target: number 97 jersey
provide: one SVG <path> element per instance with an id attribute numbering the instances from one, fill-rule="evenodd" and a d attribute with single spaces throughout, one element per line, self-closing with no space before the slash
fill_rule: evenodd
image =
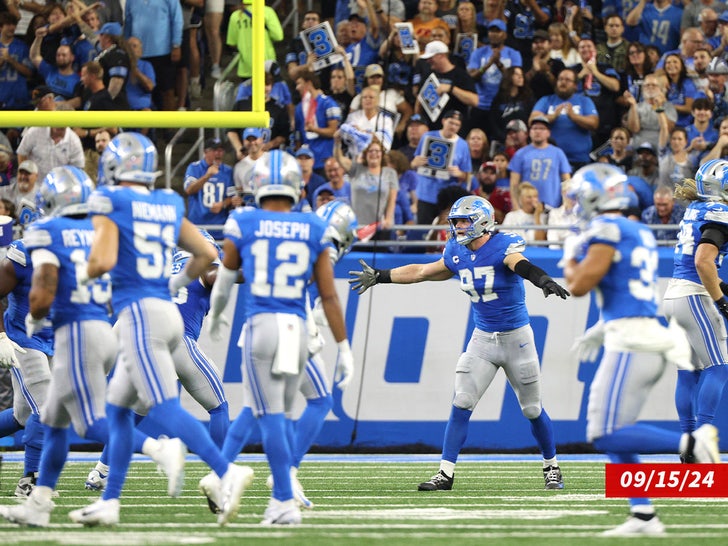
<path id="1" fill-rule="evenodd" d="M 243 275 L 247 281 L 241 287 L 249 292 L 246 309 L 246 319 L 259 313 L 286 313 L 295 314 L 305 320 L 306 314 L 305 298 L 309 281 L 313 273 L 313 265 L 321 253 L 325 252 L 328 261 L 328 242 L 324 236 L 327 224 L 315 214 L 294 212 L 283 213 L 257 209 L 242 210 L 238 209 L 231 214 L 224 228 L 224 237 L 234 244 L 242 261 Z"/>
<path id="2" fill-rule="evenodd" d="M 584 235 L 585 247 L 595 244 L 603 244 L 615 248 L 614 259 L 608 271 L 598 284 L 598 292 L 602 299 L 602 317 L 605 322 L 621 318 L 634 317 L 656 317 L 657 313 L 658 283 L 657 272 L 659 260 L 656 241 L 652 232 L 646 225 L 620 216 L 599 216 L 590 223 Z"/>

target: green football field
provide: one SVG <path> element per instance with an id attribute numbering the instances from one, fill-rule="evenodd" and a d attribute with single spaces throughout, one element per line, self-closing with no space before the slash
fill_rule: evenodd
<path id="1" fill-rule="evenodd" d="M 618 539 L 598 537 L 600 532 L 623 522 L 627 513 L 627 500 L 604 498 L 604 459 L 565 455 L 561 460 L 566 486 L 563 491 L 544 491 L 539 458 L 535 456 L 465 456 L 457 467 L 453 491 L 417 492 L 416 486 L 437 471 L 437 456 L 313 456 L 302 465 L 299 478 L 315 508 L 304 513 L 303 525 L 295 527 L 264 527 L 259 524 L 270 493 L 265 484 L 268 468 L 259 455 L 250 456 L 257 477 L 243 499 L 238 517 L 228 526 L 220 528 L 197 489 L 197 481 L 207 472 L 202 462 L 188 462 L 183 496 L 174 500 L 165 496 L 166 480 L 151 463 L 138 459 L 132 464 L 122 500 L 121 524 L 113 528 L 86 529 L 70 522 L 66 513 L 91 502 L 99 496 L 82 488 L 86 475 L 93 465 L 88 455 L 72 458 L 61 477 L 57 506 L 48 529 L 22 528 L 0 521 L 1 544 L 87 545 L 91 546 L 199 544 L 242 545 L 298 545 L 315 546 L 361 544 L 386 545 L 515 545 L 655 544 L 668 545 L 728 544 L 728 499 L 656 499 L 655 504 L 669 536 L 649 539 Z M 0 484 L 1 504 L 16 502 L 12 496 L 22 466 L 18 456 L 5 456 Z"/>

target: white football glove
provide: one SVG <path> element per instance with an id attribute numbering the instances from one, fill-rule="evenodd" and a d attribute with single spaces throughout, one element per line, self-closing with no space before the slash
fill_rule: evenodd
<path id="1" fill-rule="evenodd" d="M 583 362 L 593 362 L 597 359 L 599 352 L 603 345 L 605 330 L 605 323 L 600 320 L 575 340 L 571 348 L 571 352 L 576 352 L 579 360 Z"/>
<path id="2" fill-rule="evenodd" d="M 9 338 L 5 332 L 0 332 L 0 367 L 5 368 L 18 367 L 19 364 L 16 353 L 26 354 L 26 350 L 21 347 Z"/>
<path id="3" fill-rule="evenodd" d="M 222 314 L 215 317 L 208 315 L 207 319 L 208 329 L 209 334 L 212 340 L 217 341 L 221 341 L 223 337 L 223 327 L 229 327 L 230 323 L 226 316 Z"/>
<path id="4" fill-rule="evenodd" d="M 334 382 L 339 389 L 344 390 L 348 385 L 353 377 L 354 367 L 354 361 L 348 340 L 345 340 L 338 343 L 338 354 L 334 377 Z"/>
<path id="5" fill-rule="evenodd" d="M 189 285 L 194 279 L 190 278 L 184 271 L 176 275 L 172 275 L 169 280 L 168 284 L 168 288 L 171 296 L 175 297 L 181 288 Z"/>
<path id="6" fill-rule="evenodd" d="M 584 242 L 581 234 L 570 234 L 563 242 L 563 253 L 562 257 L 556 266 L 563 269 L 570 260 L 577 257 L 582 251 L 582 246 Z"/>
<path id="7" fill-rule="evenodd" d="M 35 333 L 43 329 L 46 322 L 46 318 L 44 317 L 40 319 L 34 319 L 30 312 L 25 316 L 25 321 L 26 335 L 31 338 Z"/>

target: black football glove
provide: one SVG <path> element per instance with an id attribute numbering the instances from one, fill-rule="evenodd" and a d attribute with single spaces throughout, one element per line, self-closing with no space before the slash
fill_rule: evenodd
<path id="1" fill-rule="evenodd" d="M 542 281 L 541 286 L 544 296 L 547 297 L 552 294 L 564 299 L 571 295 L 569 291 L 564 288 L 554 281 L 552 278 L 548 277 Z"/>

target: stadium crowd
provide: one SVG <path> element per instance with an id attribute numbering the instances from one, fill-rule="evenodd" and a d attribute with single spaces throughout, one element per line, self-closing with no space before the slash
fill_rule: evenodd
<path id="1" fill-rule="evenodd" d="M 188 169 L 183 186 L 191 219 L 201 225 L 220 225 L 247 192 L 242 180 L 254 159 L 275 148 L 285 149 L 297 156 L 304 173 L 308 205 L 313 207 L 334 198 L 348 201 L 365 225 L 377 225 L 376 239 L 443 238 L 443 231 L 390 231 L 392 225 L 441 223 L 460 190 L 489 198 L 505 226 L 528 225 L 526 241 L 562 241 L 568 230 L 539 230 L 538 225 L 567 225 L 574 220 L 561 188 L 575 170 L 591 161 L 605 161 L 625 170 L 639 198 L 633 212 L 649 224 L 672 224 L 675 215 L 655 205 L 655 199 L 707 160 L 723 157 L 728 135 L 727 55 L 728 13 L 719 1 L 637 2 L 631 10 L 622 2 L 403 0 L 339 0 L 303 14 L 300 33 L 287 40 L 274 9 L 265 7 L 266 108 L 272 116 L 269 129 L 229 128 L 215 155 L 207 155 Z M 204 0 L 87 3 L 77 0 L 61 3 L 3 0 L 0 4 L 0 100 L 1 109 L 184 110 L 198 105 L 202 91 L 220 77 L 223 45 L 240 54 L 236 72 L 239 82 L 232 110 L 251 108 L 251 0 L 235 3 Z M 71 164 L 84 168 L 94 182 L 98 177 L 98 159 L 106 141 L 121 130 L 114 127 L 6 128 L 0 140 L 3 196 L 19 205 L 14 181 L 24 160 L 36 163 L 38 184 L 53 166 Z M 321 59 L 312 51 L 310 33 L 326 21 L 337 43 Z M 160 147 L 164 132 L 139 128 Z M 659 240 L 672 241 L 675 231 L 662 230 Z M 225 165 L 226 150 L 236 163 Z M 374 140 L 379 151 L 364 150 Z M 412 44 L 401 42 L 412 31 Z M 436 106 L 422 98 L 434 96 Z"/>

